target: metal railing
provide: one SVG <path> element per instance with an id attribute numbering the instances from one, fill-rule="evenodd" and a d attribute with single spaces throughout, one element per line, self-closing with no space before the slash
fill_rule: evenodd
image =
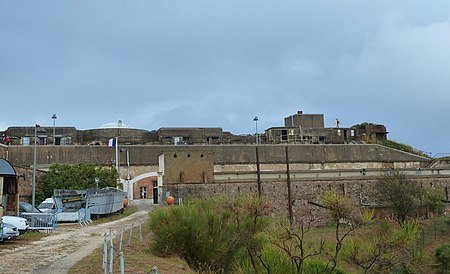
<path id="1" fill-rule="evenodd" d="M 36 230 L 50 232 L 54 230 L 57 226 L 57 214 L 53 213 L 25 213 L 25 212 L 20 214 L 22 218 L 26 218 L 29 224 L 29 230 Z"/>
<path id="2" fill-rule="evenodd" d="M 380 177 L 387 170 L 383 169 L 378 169 L 360 168 L 362 169 L 344 170 L 290 170 L 292 180 L 293 179 L 306 180 L 316 178 L 329 178 L 333 179 L 338 178 L 349 178 Z M 227 171 L 222 172 L 214 172 L 214 182 L 241 181 L 256 181 L 257 177 L 256 171 L 239 171 L 235 172 Z M 415 169 L 402 169 L 401 172 L 408 176 L 450 176 L 450 169 L 446 168 L 440 168 L 430 169 L 426 168 L 422 169 L 419 168 Z M 269 181 L 272 180 L 286 180 L 287 176 L 285 170 L 264 170 L 260 172 L 261 179 Z"/>

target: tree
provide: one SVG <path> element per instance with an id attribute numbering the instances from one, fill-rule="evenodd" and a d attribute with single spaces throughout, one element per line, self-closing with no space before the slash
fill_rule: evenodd
<path id="1" fill-rule="evenodd" d="M 330 261 L 331 267 L 330 272 L 332 272 L 337 266 L 339 254 L 343 246 L 344 241 L 357 227 L 361 222 L 358 210 L 352 203 L 348 196 L 341 195 L 334 191 L 326 191 L 322 196 L 323 204 L 325 208 L 327 208 L 330 214 L 335 225 L 335 238 L 336 242 L 333 252 L 327 253 L 330 257 Z"/>
<path id="2" fill-rule="evenodd" d="M 392 209 L 396 220 L 399 224 L 403 224 L 409 218 L 420 209 L 428 211 L 438 211 L 443 207 L 439 197 L 439 193 L 435 190 L 428 187 L 423 187 L 409 180 L 405 174 L 397 170 L 391 170 L 384 172 L 383 179 L 379 181 L 376 188 L 378 199 L 380 204 L 390 206 Z"/>
<path id="3" fill-rule="evenodd" d="M 111 187 L 116 187 L 118 178 L 117 171 L 113 168 L 102 168 L 90 163 L 82 163 L 75 165 L 61 164 L 57 163 L 51 165 L 49 171 L 43 176 L 43 183 L 41 187 L 37 192 L 37 200 L 41 201 L 48 197 L 52 197 L 54 189 L 83 189 L 96 188 L 97 186 L 95 178 L 98 178 L 98 188 Z"/>
<path id="4" fill-rule="evenodd" d="M 307 263 L 310 259 L 319 255 L 323 252 L 325 243 L 324 239 L 320 239 L 320 243 L 316 244 L 309 240 L 306 235 L 311 229 L 314 218 L 310 211 L 309 218 L 300 219 L 299 228 L 294 228 L 292 224 L 287 220 L 280 220 L 280 229 L 270 233 L 270 243 L 281 250 L 283 255 L 287 255 L 290 265 L 289 273 L 306 273 L 308 265 Z M 260 255 L 259 257 L 262 264 L 269 274 L 271 265 L 267 262 L 268 258 L 264 263 L 264 258 Z M 278 262 L 283 261 L 281 258 L 277 258 Z M 282 257 L 282 255 L 278 255 L 278 257 Z M 271 253 L 272 257 L 274 257 Z"/>

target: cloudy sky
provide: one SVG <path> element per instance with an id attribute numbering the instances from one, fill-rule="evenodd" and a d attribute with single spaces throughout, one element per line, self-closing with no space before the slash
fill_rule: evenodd
<path id="1" fill-rule="evenodd" d="M 0 131 L 12 126 L 41 124 L 53 125 L 52 114 L 57 114 L 56 124 L 60 126 L 74 126 L 80 129 L 91 129 L 120 119 L 135 128 L 152 130 L 162 127 L 221 127 L 236 134 L 255 133 L 254 115 L 259 117 L 258 128 L 262 130 L 270 127 L 283 125 L 283 118 L 301 110 L 305 113 L 323 113 L 326 127 L 334 126 L 335 119 L 340 118 L 343 128 L 364 122 L 386 124 L 390 138 L 430 153 L 450 153 L 450 0 L 414 1 L 315 0 L 307 1 L 196 0 L 70 1 L 0 1 Z"/>

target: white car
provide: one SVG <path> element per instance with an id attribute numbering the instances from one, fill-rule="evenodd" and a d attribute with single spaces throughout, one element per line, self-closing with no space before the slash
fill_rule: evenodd
<path id="1" fill-rule="evenodd" d="M 56 206 L 54 202 L 53 198 L 46 198 L 37 208 L 42 212 L 48 213 L 46 212 L 56 212 Z"/>
<path id="2" fill-rule="evenodd" d="M 20 234 L 18 228 L 13 225 L 6 223 L 2 223 L 1 226 L 1 232 L 0 241 L 2 241 L 6 239 L 10 239 L 17 238 Z"/>
<path id="3" fill-rule="evenodd" d="M 2 222 L 5 223 L 10 224 L 16 227 L 20 233 L 21 234 L 25 233 L 28 230 L 29 226 L 27 219 L 25 218 L 14 216 L 2 216 Z"/>

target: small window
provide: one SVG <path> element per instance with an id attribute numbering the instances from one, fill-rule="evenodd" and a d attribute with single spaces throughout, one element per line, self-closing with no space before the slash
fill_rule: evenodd
<path id="1" fill-rule="evenodd" d="M 174 136 L 176 137 L 173 137 L 173 144 L 175 145 L 179 145 L 183 144 L 183 137 L 178 136 Z"/>
<path id="2" fill-rule="evenodd" d="M 30 137 L 22 137 L 21 139 L 21 143 L 23 146 L 27 146 L 30 145 Z"/>
<path id="3" fill-rule="evenodd" d="M 147 187 L 143 186 L 144 187 L 140 187 L 140 199 L 147 199 Z"/>

